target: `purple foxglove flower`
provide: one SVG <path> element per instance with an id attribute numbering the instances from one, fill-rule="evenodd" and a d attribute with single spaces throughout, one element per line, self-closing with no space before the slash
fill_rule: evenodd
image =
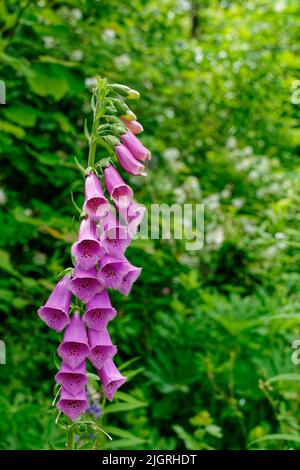
<path id="1" fill-rule="evenodd" d="M 128 129 L 134 134 L 138 134 L 142 132 L 144 130 L 142 125 L 137 121 L 130 121 L 126 119 L 121 117 L 122 120 Z"/>
<path id="2" fill-rule="evenodd" d="M 100 261 L 100 268 L 97 274 L 98 279 L 104 284 L 105 288 L 109 288 L 116 289 L 118 288 L 123 278 L 127 271 L 127 266 L 125 262 L 112 257 L 106 254 Z"/>
<path id="3" fill-rule="evenodd" d="M 92 172 L 85 178 L 85 200 L 83 208 L 87 213 L 92 221 L 97 222 L 108 212 L 109 207 L 109 203 L 105 197 L 102 190 L 100 182 L 97 176 Z"/>
<path id="4" fill-rule="evenodd" d="M 74 275 L 72 279 L 70 284 L 70 288 L 73 294 L 85 303 L 89 301 L 96 294 L 101 292 L 104 288 L 103 284 L 97 277 L 97 272 L 96 267 L 92 267 L 86 270 L 83 269 L 77 264 L 74 270 Z"/>
<path id="5" fill-rule="evenodd" d="M 112 308 L 108 294 L 106 290 L 103 290 L 102 292 L 96 295 L 87 303 L 86 307 L 86 311 L 83 317 L 83 319 L 86 323 L 88 327 L 95 330 L 99 330 L 104 328 L 110 320 L 111 321 L 117 314 L 116 309 Z"/>
<path id="6" fill-rule="evenodd" d="M 96 265 L 98 261 L 103 255 L 103 250 L 97 237 L 96 227 L 93 221 L 89 219 L 83 219 L 79 228 L 78 241 L 74 243 L 71 250 L 73 255 L 76 259 L 77 263 L 84 269 L 88 269 Z"/>
<path id="7" fill-rule="evenodd" d="M 135 159 L 129 150 L 125 145 L 121 144 L 115 146 L 115 151 L 119 162 L 122 168 L 128 173 L 137 176 L 141 175 L 145 175 L 144 171 L 145 169 L 144 165 L 139 162 L 139 161 Z"/>
<path id="8" fill-rule="evenodd" d="M 46 303 L 38 310 L 38 314 L 41 319 L 51 328 L 52 328 L 58 332 L 61 332 L 70 322 L 68 314 L 71 300 L 70 283 L 70 277 L 66 274 L 57 284 L 52 292 L 49 297 Z"/>
<path id="9" fill-rule="evenodd" d="M 108 254 L 117 258 L 123 254 L 131 241 L 128 230 L 126 226 L 120 224 L 115 214 L 111 210 L 107 215 L 103 221 L 103 231 L 100 237 L 100 241 L 102 246 Z"/>
<path id="10" fill-rule="evenodd" d="M 64 389 L 68 391 L 72 395 L 77 395 L 85 386 L 88 382 L 88 378 L 86 374 L 86 363 L 84 360 L 79 366 L 73 369 L 69 366 L 63 362 L 62 362 L 60 370 L 55 376 L 55 379 L 57 383 L 61 384 Z"/>
<path id="11" fill-rule="evenodd" d="M 121 140 L 122 142 L 127 148 L 131 153 L 134 158 L 140 161 L 152 160 L 151 159 L 151 154 L 149 150 L 145 147 L 144 146 L 134 134 L 129 130 L 128 133 L 122 135 Z"/>
<path id="12" fill-rule="evenodd" d="M 77 367 L 85 360 L 89 353 L 89 349 L 87 336 L 85 326 L 81 317 L 79 313 L 75 313 L 72 317 L 70 323 L 66 329 L 64 335 L 63 341 L 58 348 L 58 355 L 60 356 L 64 363 L 68 365 L 73 369 Z"/>
<path id="13" fill-rule="evenodd" d="M 109 165 L 108 167 L 104 169 L 104 177 L 107 190 L 112 200 L 121 207 L 128 207 L 133 197 L 133 192 L 131 188 L 125 183 L 113 165 Z"/>
<path id="14" fill-rule="evenodd" d="M 74 396 L 69 392 L 63 388 L 61 390 L 59 403 L 58 401 L 57 406 L 61 411 L 64 415 L 68 417 L 73 421 L 74 421 L 87 409 L 88 405 L 86 398 L 86 393 L 84 389 L 83 389 Z"/>
<path id="15" fill-rule="evenodd" d="M 120 216 L 127 225 L 130 236 L 131 237 L 132 237 L 136 234 L 138 227 L 142 221 L 146 211 L 146 208 L 140 205 L 132 202 L 128 208 L 120 208 L 117 204 L 116 206 Z"/>
<path id="16" fill-rule="evenodd" d="M 127 260 L 125 256 L 124 256 L 120 259 L 125 262 L 124 263 L 126 267 L 126 270 L 121 282 L 118 287 L 118 289 L 122 294 L 127 296 L 129 293 L 131 289 L 133 284 L 137 279 L 141 273 L 142 269 L 134 266 Z"/>
<path id="17" fill-rule="evenodd" d="M 98 331 L 91 329 L 88 330 L 88 334 L 90 350 L 89 358 L 91 362 L 96 369 L 100 369 L 107 360 L 112 358 L 116 354 L 117 350 L 116 346 L 112 344 L 109 334 L 106 328 Z"/>
<path id="18" fill-rule="evenodd" d="M 104 394 L 106 398 L 110 401 L 112 401 L 116 392 L 118 388 L 122 386 L 126 380 L 126 377 L 122 376 L 121 374 L 111 359 L 109 359 L 104 363 L 102 367 L 98 372 L 99 377 L 104 387 Z"/>

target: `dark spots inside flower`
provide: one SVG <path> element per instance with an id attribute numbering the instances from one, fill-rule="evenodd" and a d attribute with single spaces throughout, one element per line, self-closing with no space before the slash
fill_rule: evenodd
<path id="1" fill-rule="evenodd" d="M 67 347 L 66 348 L 66 353 L 67 357 L 72 358 L 77 357 L 80 355 L 81 347 L 78 343 L 68 343 Z"/>
<path id="2" fill-rule="evenodd" d="M 114 280 L 116 277 L 116 272 L 110 267 L 112 266 L 106 266 L 103 268 L 103 272 L 106 278 L 107 279 Z"/>
<path id="3" fill-rule="evenodd" d="M 109 245 L 113 248 L 117 248 L 118 246 L 118 240 L 116 239 L 112 239 L 108 238 L 107 241 Z"/>
<path id="4" fill-rule="evenodd" d="M 96 321 L 96 320 L 103 321 L 104 319 L 104 315 L 101 309 L 95 309 L 91 311 L 90 316 L 91 320 Z"/>
<path id="5" fill-rule="evenodd" d="M 74 410 L 79 410 L 80 406 L 80 402 L 75 400 L 67 400 L 66 404 L 65 404 L 67 408 Z"/>
<path id="6" fill-rule="evenodd" d="M 104 354 L 102 349 L 101 346 L 97 346 L 93 349 L 92 354 L 97 361 L 101 361 L 104 360 L 106 355 Z"/>
<path id="7" fill-rule="evenodd" d="M 80 385 L 82 381 L 82 376 L 79 374 L 73 373 L 75 374 L 70 373 L 68 375 L 67 373 L 65 379 L 69 386 L 76 385 Z"/>

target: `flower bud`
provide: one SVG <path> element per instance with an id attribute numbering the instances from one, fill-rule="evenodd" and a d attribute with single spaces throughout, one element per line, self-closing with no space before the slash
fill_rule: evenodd
<path id="1" fill-rule="evenodd" d="M 139 92 L 124 85 L 118 84 L 113 84 L 109 87 L 121 95 L 130 99 L 138 99 L 140 96 Z"/>

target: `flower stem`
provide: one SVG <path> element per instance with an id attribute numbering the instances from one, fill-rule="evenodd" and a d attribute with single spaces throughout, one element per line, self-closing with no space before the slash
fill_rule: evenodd
<path id="1" fill-rule="evenodd" d="M 74 450 L 75 448 L 75 435 L 73 430 L 72 429 L 70 425 L 68 428 L 67 435 L 67 439 L 66 446 L 67 450 Z"/>
<path id="2" fill-rule="evenodd" d="M 96 135 L 97 129 L 99 122 L 99 117 L 97 117 L 99 105 L 99 102 L 97 98 L 97 102 L 93 118 L 93 122 L 91 136 L 89 146 L 88 163 L 88 167 L 92 167 L 93 169 L 95 162 L 96 142 Z"/>

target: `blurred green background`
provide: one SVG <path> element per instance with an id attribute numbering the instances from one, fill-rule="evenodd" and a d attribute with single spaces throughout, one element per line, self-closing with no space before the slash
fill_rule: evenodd
<path id="1" fill-rule="evenodd" d="M 48 449 L 49 443 L 63 449 L 64 434 L 53 422 L 51 407 L 56 369 L 52 357 L 60 338 L 37 318 L 36 309 L 46 300 L 59 272 L 70 265 L 69 247 L 77 235 L 72 222 L 74 211 L 69 194 L 72 189 L 79 204 L 82 200 L 82 179 L 74 164 L 74 155 L 84 164 L 88 153 L 83 131 L 84 118 L 90 114 L 90 87 L 97 72 L 112 82 L 121 82 L 139 90 L 142 98 L 132 106 L 145 130 L 140 139 L 153 153 L 146 179 L 129 178 L 138 201 L 149 207 L 151 203 L 205 203 L 205 245 L 201 251 L 186 251 L 183 240 L 136 240 L 126 253 L 131 261 L 144 269 L 129 298 L 111 294 L 119 315 L 109 326 L 119 350 L 117 365 L 134 358 L 133 375 L 101 421 L 114 438 L 111 444 L 104 438 L 102 448 L 121 449 L 281 449 L 300 448 L 299 397 L 299 366 L 292 364 L 292 342 L 300 338 L 300 317 L 299 218 L 300 184 L 299 173 L 300 119 L 296 79 L 300 79 L 299 38 L 300 9 L 295 0 L 173 0 L 91 1 L 87 0 L 47 1 L 4 0 L 0 4 L 0 77 L 7 85 L 6 105 L 0 106 L 1 189 L 0 302 L 1 306 L 0 337 L 7 345 L 7 365 L 0 365 L 0 449 Z"/>

